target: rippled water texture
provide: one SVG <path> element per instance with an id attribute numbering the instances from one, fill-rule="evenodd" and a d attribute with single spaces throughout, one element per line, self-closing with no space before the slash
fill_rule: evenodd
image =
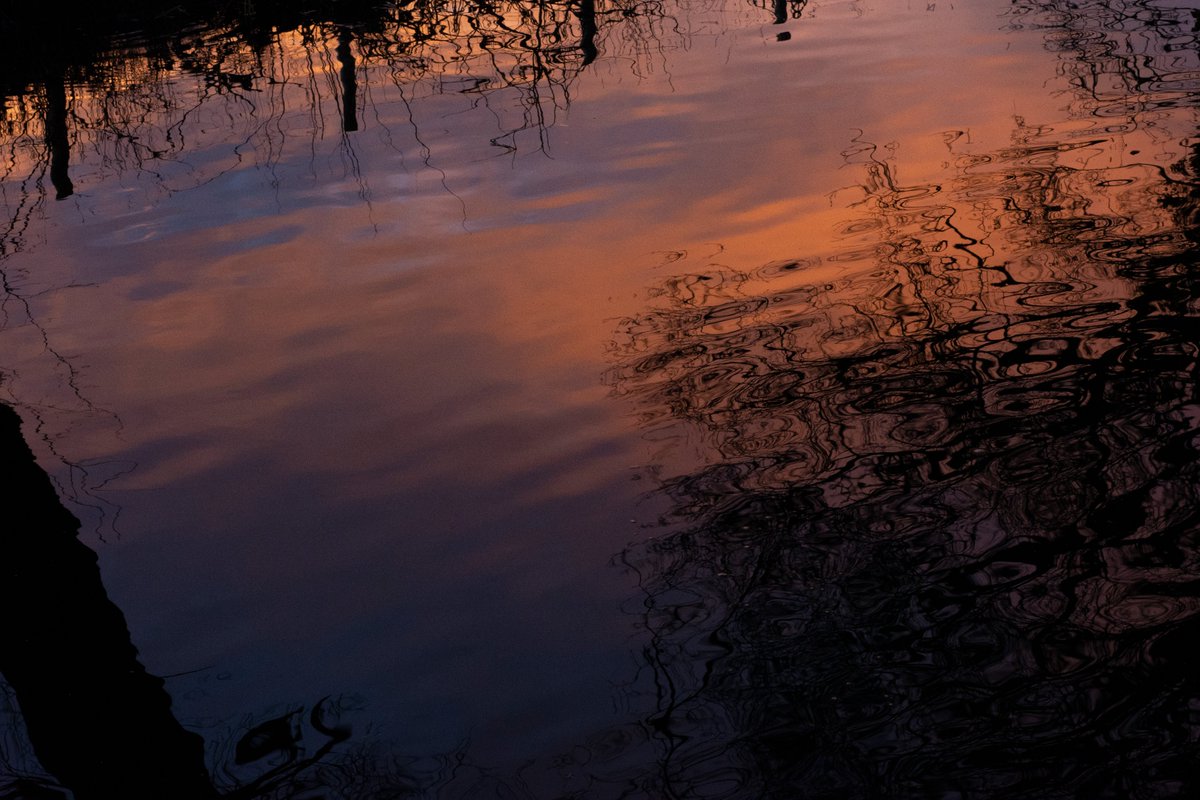
<path id="1" fill-rule="evenodd" d="M 87 20 L 26 44 L 51 21 L 29 10 L 5 18 L 4 103 L 1 402 L 81 527 L 77 541 L 3 407 L 5 502 L 0 795 L 34 799 L 65 785 L 79 797 L 182 797 L 977 798 L 1159 798 L 1196 796 L 1200 689 L 1190 646 L 1200 633 L 1198 314 L 1200 10 L 1179 2 L 913 3 L 576 2 L 442 5 L 421 3 L 284 9 L 190 5 Z M 132 757 L 146 780 L 105 777 L 95 765 Z"/>

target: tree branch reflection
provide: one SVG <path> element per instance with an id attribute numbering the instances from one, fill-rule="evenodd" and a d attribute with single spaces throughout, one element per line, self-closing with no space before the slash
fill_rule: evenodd
<path id="1" fill-rule="evenodd" d="M 44 132 L 38 149 L 20 137 L 11 140 L 23 161 L 50 160 L 51 179 L 60 200 L 75 192 L 68 171 L 71 155 L 99 162 L 105 171 L 143 171 L 159 176 L 166 187 L 181 188 L 187 175 L 198 184 L 213 179 L 188 162 L 188 154 L 208 144 L 217 131 L 238 130 L 234 165 L 251 146 L 273 169 L 286 139 L 283 117 L 299 104 L 309 112 L 313 140 L 324 135 L 326 107 L 336 107 L 343 135 L 360 129 L 364 83 L 393 82 L 408 100 L 453 92 L 478 97 L 496 113 L 501 129 L 492 142 L 506 151 L 515 150 L 523 132 L 535 132 L 539 150 L 547 146 L 546 133 L 570 101 L 570 88 L 578 74 L 606 50 L 639 58 L 652 51 L 670 13 L 664 3 L 635 0 L 474 1 L 423 0 L 386 3 L 320 3 L 302 14 L 284 4 L 257 4 L 237 10 L 223 4 L 189 3 L 162 17 L 132 9 L 103 19 L 86 17 L 57 37 L 31 44 L 24 32 L 57 25 L 34 5 L 3 21 L 0 35 L 13 44 L 0 65 L 6 71 L 0 89 L 10 129 Z M 180 74 L 193 76 L 194 82 L 176 80 Z M 350 140 L 342 138 L 342 146 L 352 153 Z"/>

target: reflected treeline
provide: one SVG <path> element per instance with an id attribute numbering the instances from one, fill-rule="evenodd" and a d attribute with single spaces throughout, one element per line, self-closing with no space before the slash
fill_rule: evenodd
<path id="1" fill-rule="evenodd" d="M 238 156 L 251 145 L 264 166 L 273 167 L 281 156 L 287 132 L 298 126 L 282 122 L 286 114 L 307 114 L 309 134 L 317 139 L 336 127 L 344 134 L 360 130 L 371 111 L 372 88 L 396 87 L 405 103 L 419 96 L 459 93 L 496 115 L 495 145 L 511 151 L 524 131 L 535 133 L 538 147 L 546 147 L 545 132 L 568 102 L 574 78 L 603 52 L 642 62 L 687 34 L 673 17 L 675 7 L 661 0 L 470 0 L 394 0 L 384 3 L 317 0 L 307 5 L 194 0 L 166 8 L 135 2 L 64 15 L 51 7 L 25 3 L 0 19 L 0 35 L 7 45 L 0 57 L 0 102 L 5 107 L 0 140 L 8 154 L 0 178 L 24 198 L 48 180 L 58 200 L 71 196 L 78 189 L 71 175 L 72 159 L 88 158 L 106 171 L 146 170 L 172 189 L 212 179 L 185 156 L 233 135 Z M 800 14 L 804 2 L 771 6 L 774 15 Z M 193 76 L 192 82 L 175 80 L 181 73 Z"/>
<path id="2" fill-rule="evenodd" d="M 840 232 L 844 248 L 826 257 L 781 261 L 747 273 L 707 262 L 660 285 L 656 308 L 624 324 L 613 387 L 636 404 L 646 429 L 694 461 L 659 478 L 675 509 L 667 532 L 621 554 L 644 588 L 647 680 L 657 711 L 625 746 L 657 750 L 657 768 L 630 779 L 654 797 L 839 797 L 1152 798 L 1193 796 L 1200 684 L 1188 646 L 1200 632 L 1200 341 L 1197 337 L 1200 170 L 1191 88 L 1197 64 L 1192 10 L 1129 2 L 1019 8 L 1016 19 L 1044 26 L 1068 76 L 1093 76 L 1108 96 L 1075 81 L 1074 123 L 1056 128 L 1017 120 L 1011 146 L 983 154 L 966 151 L 963 134 L 946 134 L 955 167 L 943 184 L 904 184 L 895 157 L 860 139 L 844 154 L 861 183 L 836 195 L 856 211 Z M 1167 164 L 1122 151 L 1125 135 L 1178 150 Z"/>

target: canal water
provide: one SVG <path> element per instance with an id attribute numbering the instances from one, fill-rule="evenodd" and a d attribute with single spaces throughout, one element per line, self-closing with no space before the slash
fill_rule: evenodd
<path id="1" fill-rule="evenodd" d="M 1200 345 L 1193 319 L 1200 311 L 1200 6 L 1183 0 L 872 2 L 697 0 L 312 2 L 309 6 L 194 2 L 77 18 L 6 6 L 3 28 L 0 397 L 99 564 L 100 598 L 78 596 L 79 609 L 119 608 L 116 640 L 170 695 L 169 720 L 203 750 L 203 785 L 227 797 L 763 798 L 1147 798 L 1195 796 L 1200 683 L 1188 646 L 1200 632 Z M 52 756 L 24 683 L 6 669 L 0 700 L 0 796 L 104 796 L 73 777 L 100 733 Z M 62 642 L 38 594 L 5 593 L 0 651 L 38 663 L 29 623 Z M 11 512 L 0 536 L 37 538 L 39 519 Z M 19 547 L 5 554 L 7 575 L 29 574 Z M 91 702 L 61 686 L 67 715 Z"/>

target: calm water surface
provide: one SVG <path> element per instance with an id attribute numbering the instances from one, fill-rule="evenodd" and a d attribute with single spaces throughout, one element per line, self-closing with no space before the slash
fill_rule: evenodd
<path id="1" fill-rule="evenodd" d="M 780 3 L 605 0 L 452 4 L 417 2 L 256 9 L 199 3 L 70 22 L 5 4 L 3 74 L 0 392 L 100 566 L 66 544 L 42 549 L 44 522 L 21 511 L 35 490 L 7 489 L 4 558 L 10 587 L 3 596 L 0 792 L 12 797 L 177 797 L 1149 798 L 1194 796 L 1200 729 L 1200 685 L 1189 650 L 1200 630 L 1198 313 L 1200 5 L 1181 1 Z M 164 680 L 171 706 L 105 678 L 103 656 Z M 105 786 L 90 763 L 109 741 L 147 776 Z M 122 712 L 90 723 L 99 694 Z M 23 449 L 13 433 L 3 458 L 17 465 Z"/>

